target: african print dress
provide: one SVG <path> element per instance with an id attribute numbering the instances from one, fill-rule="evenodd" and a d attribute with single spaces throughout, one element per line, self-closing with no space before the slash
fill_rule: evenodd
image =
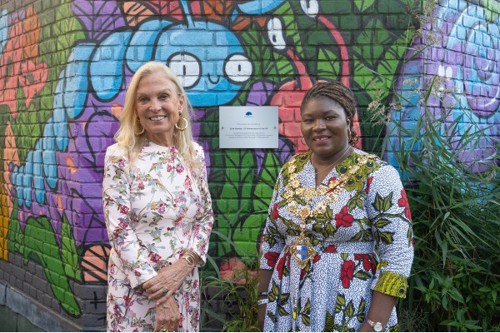
<path id="1" fill-rule="evenodd" d="M 277 180 L 264 233 L 260 268 L 273 270 L 269 286 L 264 331 L 357 331 L 365 320 L 370 306 L 372 290 L 397 297 L 405 298 L 413 256 L 413 237 L 410 212 L 407 197 L 396 169 L 379 159 L 356 148 L 351 155 L 334 168 L 319 186 L 315 187 L 315 170 L 310 160 L 311 152 L 296 155 L 284 165 Z M 397 330 L 397 315 L 393 308 L 386 330 Z"/>
<path id="2" fill-rule="evenodd" d="M 179 259 L 185 250 L 194 250 L 205 261 L 208 244 L 213 222 L 213 215 L 207 181 L 203 150 L 195 143 L 196 154 L 200 167 L 195 170 L 188 168 L 181 155 L 175 147 L 163 147 L 147 141 L 132 164 L 127 151 L 116 144 L 108 148 L 106 154 L 103 187 L 103 203 L 108 236 L 112 246 L 108 267 L 107 326 L 107 331 L 153 331 L 155 324 L 155 302 L 149 300 L 141 285 L 146 281 L 156 276 L 160 266 L 174 263 Z M 177 331 L 198 331 L 200 310 L 199 277 L 197 267 L 186 279 L 175 295 L 182 318 Z"/>

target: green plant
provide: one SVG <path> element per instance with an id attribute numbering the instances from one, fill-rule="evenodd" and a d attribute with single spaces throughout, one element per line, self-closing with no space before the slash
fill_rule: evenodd
<path id="1" fill-rule="evenodd" d="M 207 306 L 202 306 L 201 316 L 202 330 L 210 330 L 234 332 L 235 331 L 244 331 L 248 332 L 259 331 L 257 321 L 257 286 L 258 282 L 257 273 L 257 258 L 244 252 L 240 249 L 239 253 L 243 253 L 245 262 L 236 257 L 219 258 L 216 260 L 210 256 L 206 256 L 208 265 L 201 271 L 201 290 L 204 297 L 204 304 Z M 225 235 L 214 229 L 213 233 L 219 240 L 225 242 L 228 247 L 238 247 L 235 243 Z"/>
<path id="2" fill-rule="evenodd" d="M 204 288 L 208 288 L 215 291 L 211 296 L 211 300 L 221 300 L 224 305 L 222 308 L 225 313 L 222 317 L 219 313 L 218 319 L 222 322 L 222 331 L 229 332 L 255 332 L 259 331 L 257 323 L 257 288 L 258 280 L 256 275 L 251 274 L 247 271 L 240 271 L 239 275 L 237 276 L 238 280 L 225 280 L 215 276 L 207 277 L 204 282 Z"/>
<path id="3" fill-rule="evenodd" d="M 498 190 L 498 167 L 496 154 L 485 160 L 464 161 L 463 156 L 484 146 L 488 138 L 472 119 L 464 119 L 465 111 L 459 116 L 455 113 L 456 105 L 449 109 L 442 107 L 431 110 L 427 106 L 438 82 L 433 79 L 428 90 L 421 96 L 422 114 L 410 130 L 400 116 L 391 119 L 395 129 L 400 133 L 396 156 L 405 179 L 407 192 L 413 217 L 415 240 L 415 256 L 410 284 L 409 299 L 399 306 L 400 313 L 422 313 L 421 320 L 430 323 L 430 330 L 468 331 L 472 330 L 495 331 L 500 330 L 499 304 L 497 296 L 499 290 L 498 267 L 500 260 L 498 249 L 500 234 L 500 194 Z M 498 142 L 490 142 L 491 147 L 498 149 Z M 417 328 L 410 325 L 406 329 L 413 330 Z"/>

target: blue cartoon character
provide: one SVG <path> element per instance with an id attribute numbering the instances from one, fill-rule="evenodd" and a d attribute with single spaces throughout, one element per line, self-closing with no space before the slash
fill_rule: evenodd
<path id="1" fill-rule="evenodd" d="M 124 72 L 125 66 L 133 73 L 143 64 L 152 60 L 165 62 L 179 77 L 188 95 L 193 107 L 202 107 L 227 104 L 236 97 L 240 90 L 241 86 L 249 80 L 253 72 L 253 65 L 246 56 L 243 48 L 236 35 L 225 27 L 216 23 L 203 21 L 194 21 L 189 14 L 189 7 L 186 1 L 181 1 L 186 15 L 186 24 L 173 23 L 167 20 L 151 20 L 142 23 L 136 31 L 125 30 L 113 33 L 103 40 L 93 53 L 90 66 L 90 74 L 92 85 L 97 96 L 103 100 L 111 100 L 120 92 L 124 84 Z"/>

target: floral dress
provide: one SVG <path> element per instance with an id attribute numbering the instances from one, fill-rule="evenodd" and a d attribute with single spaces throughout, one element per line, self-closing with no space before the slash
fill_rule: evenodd
<path id="1" fill-rule="evenodd" d="M 402 298 L 406 296 L 407 282 L 413 258 L 413 234 L 411 224 L 411 215 L 406 195 L 397 171 L 386 162 L 355 148 L 351 155 L 334 168 L 319 186 L 315 187 L 315 170 L 310 160 L 311 152 L 296 155 L 284 165 L 277 180 L 264 232 L 260 268 L 273 270 L 268 290 L 268 300 L 264 327 L 264 331 L 357 331 L 365 320 L 370 306 L 372 290 Z M 397 330 L 397 316 L 394 308 L 386 329 Z M 310 243 L 306 246 L 295 246 L 304 243 L 302 236 Z"/>
<path id="2" fill-rule="evenodd" d="M 187 249 L 194 251 L 205 261 L 208 244 L 213 222 L 213 214 L 208 186 L 203 150 L 198 144 L 194 143 L 198 165 L 196 169 L 189 169 L 176 147 L 163 147 L 147 141 L 141 149 L 136 159 L 131 163 L 127 150 L 115 144 L 109 147 L 106 153 L 103 186 L 103 203 L 108 236 L 112 246 L 108 267 L 107 326 L 108 331 L 153 331 L 155 324 L 155 302 L 149 300 L 141 284 L 154 277 L 161 266 L 175 263 Z M 186 279 L 175 296 L 182 317 L 177 331 L 198 331 L 200 311 L 199 277 L 197 267 Z"/>

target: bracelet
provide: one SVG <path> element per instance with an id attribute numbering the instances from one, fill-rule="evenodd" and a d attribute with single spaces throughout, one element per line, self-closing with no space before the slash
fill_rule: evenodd
<path id="1" fill-rule="evenodd" d="M 194 252 L 190 250 L 189 250 L 185 252 L 184 253 L 181 258 L 186 260 L 187 261 L 189 265 L 193 266 L 197 266 L 196 265 L 198 261 L 198 255 Z"/>
<path id="2" fill-rule="evenodd" d="M 264 299 L 259 299 L 257 302 L 257 304 L 258 306 L 263 305 L 268 303 L 268 299 L 266 298 Z"/>

